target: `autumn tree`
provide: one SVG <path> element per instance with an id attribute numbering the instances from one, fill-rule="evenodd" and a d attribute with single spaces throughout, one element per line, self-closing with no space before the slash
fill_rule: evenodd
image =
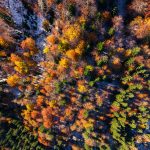
<path id="1" fill-rule="evenodd" d="M 17 83 L 18 85 L 21 80 L 20 77 L 16 74 L 10 76 L 7 78 L 7 82 L 11 87 L 12 85 L 12 87 L 17 85 Z"/>
<path id="2" fill-rule="evenodd" d="M 36 54 L 38 50 L 37 50 L 35 42 L 30 36 L 29 38 L 27 38 L 21 42 L 21 48 L 30 55 L 32 56 L 32 55 Z"/>

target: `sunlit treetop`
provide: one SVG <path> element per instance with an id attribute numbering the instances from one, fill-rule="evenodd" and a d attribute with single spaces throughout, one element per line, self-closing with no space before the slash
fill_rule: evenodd
<path id="1" fill-rule="evenodd" d="M 64 28 L 63 33 L 65 39 L 69 42 L 75 42 L 73 41 L 79 40 L 79 39 L 81 35 L 81 29 L 79 25 L 79 24 L 76 23 L 72 25 L 68 25 Z"/>
<path id="2" fill-rule="evenodd" d="M 132 33 L 138 38 L 144 38 L 149 36 L 150 34 L 150 17 L 144 18 L 144 19 L 140 16 L 138 16 L 135 18 L 134 19 L 130 24 L 130 27 L 132 31 L 130 32 L 134 32 Z"/>
<path id="3" fill-rule="evenodd" d="M 17 83 L 18 85 L 20 81 L 20 77 L 16 74 L 13 75 L 8 77 L 7 82 L 11 87 L 12 85 L 12 87 L 17 85 Z"/>
<path id="4" fill-rule="evenodd" d="M 30 38 L 27 38 L 20 43 L 22 44 L 20 44 L 22 49 L 25 50 L 29 51 L 29 54 L 32 55 L 38 52 L 37 51 L 36 45 L 34 39 L 33 39 L 29 37 Z"/>

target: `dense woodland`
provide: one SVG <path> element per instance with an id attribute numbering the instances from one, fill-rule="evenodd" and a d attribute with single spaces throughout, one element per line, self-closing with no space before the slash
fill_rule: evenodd
<path id="1" fill-rule="evenodd" d="M 0 0 L 0 149 L 3 150 L 109 150 L 150 150 L 150 44 L 150 0 Z"/>

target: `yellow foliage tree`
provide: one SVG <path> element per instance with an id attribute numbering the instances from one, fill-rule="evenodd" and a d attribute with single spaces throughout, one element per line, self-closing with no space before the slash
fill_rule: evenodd
<path id="1" fill-rule="evenodd" d="M 81 30 L 80 25 L 76 23 L 77 24 L 71 25 L 66 27 L 63 32 L 65 39 L 69 40 L 67 41 L 70 42 L 75 42 L 73 41 L 79 40 L 80 34 L 81 36 Z"/>
<path id="2" fill-rule="evenodd" d="M 76 59 L 77 61 L 78 55 L 75 51 L 76 50 L 70 49 L 72 50 L 68 50 L 66 53 L 66 56 L 71 59 L 75 61 Z"/>
<path id="3" fill-rule="evenodd" d="M 75 50 L 76 53 L 80 55 L 82 55 L 84 51 L 85 45 L 85 43 L 82 39 L 77 46 Z"/>
<path id="4" fill-rule="evenodd" d="M 49 47 L 46 46 L 43 50 L 44 55 L 45 54 L 49 52 L 50 51 Z"/>
<path id="5" fill-rule="evenodd" d="M 78 91 L 82 93 L 83 93 L 87 92 L 87 88 L 85 87 L 85 83 L 81 81 L 78 81 Z"/>
<path id="6" fill-rule="evenodd" d="M 14 68 L 16 71 L 22 74 L 27 73 L 28 72 L 28 68 L 26 64 L 22 61 L 15 61 L 15 65 L 16 65 Z"/>
<path id="7" fill-rule="evenodd" d="M 20 77 L 16 74 L 13 75 L 8 77 L 7 79 L 7 83 L 11 86 L 12 86 L 12 87 L 17 85 L 20 81 Z"/>
<path id="8" fill-rule="evenodd" d="M 28 67 L 26 63 L 22 60 L 22 58 L 17 55 L 13 53 L 12 53 L 10 57 L 11 62 L 13 62 L 15 66 L 14 67 L 15 70 L 20 73 L 23 74 L 28 72 Z M 30 62 L 31 61 L 27 62 L 30 63 Z"/>
<path id="9" fill-rule="evenodd" d="M 67 68 L 69 64 L 68 60 L 66 58 L 62 58 L 59 62 L 59 65 L 62 67 Z"/>
<path id="10" fill-rule="evenodd" d="M 6 40 L 1 36 L 0 37 L 0 46 L 6 48 L 8 47 L 8 44 Z"/>

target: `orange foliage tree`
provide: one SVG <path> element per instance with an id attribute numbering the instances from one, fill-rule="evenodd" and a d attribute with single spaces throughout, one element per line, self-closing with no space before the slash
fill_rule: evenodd
<path id="1" fill-rule="evenodd" d="M 27 38 L 21 42 L 21 48 L 29 53 L 30 56 L 31 54 L 31 56 L 37 53 L 38 50 L 37 50 L 35 42 L 30 36 L 29 38 Z"/>

